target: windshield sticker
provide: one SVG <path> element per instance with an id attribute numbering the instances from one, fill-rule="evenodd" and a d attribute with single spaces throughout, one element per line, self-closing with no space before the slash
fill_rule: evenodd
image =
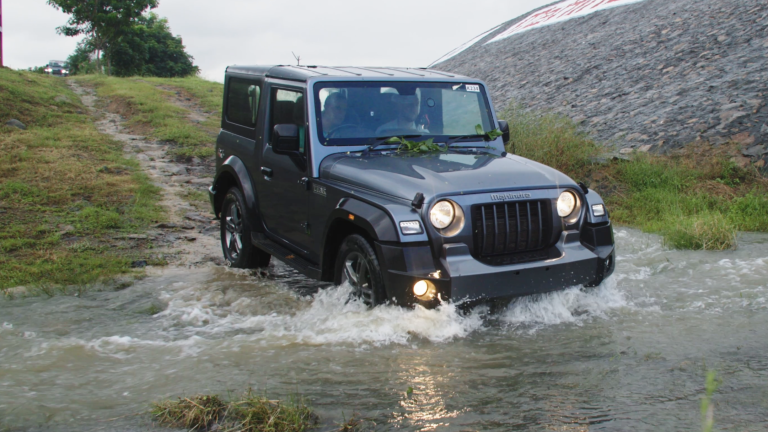
<path id="1" fill-rule="evenodd" d="M 464 87 L 466 87 L 466 91 L 473 92 L 479 92 L 480 90 L 480 86 L 478 85 L 469 85 L 469 84 Z"/>

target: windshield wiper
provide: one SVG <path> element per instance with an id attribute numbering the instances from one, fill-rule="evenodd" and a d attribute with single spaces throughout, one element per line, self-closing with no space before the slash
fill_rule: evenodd
<path id="1" fill-rule="evenodd" d="M 485 135 L 473 134 L 475 135 L 468 135 L 456 136 L 449 139 L 445 142 L 446 147 L 450 147 L 453 144 L 460 141 L 469 140 L 480 140 L 485 141 Z"/>
<path id="2" fill-rule="evenodd" d="M 384 144 L 388 141 L 393 138 L 403 138 L 405 139 L 422 137 L 424 135 L 418 134 L 414 134 L 410 135 L 398 135 L 382 137 L 376 137 L 377 141 L 373 144 L 368 147 L 363 153 L 368 153 L 373 150 L 377 147 Z M 388 143 L 393 145 L 397 143 L 395 143 Z"/>

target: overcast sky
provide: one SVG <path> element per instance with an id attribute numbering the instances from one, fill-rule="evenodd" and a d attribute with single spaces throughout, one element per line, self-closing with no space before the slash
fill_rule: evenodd
<path id="1" fill-rule="evenodd" d="M 301 64 L 423 67 L 486 30 L 535 8 L 553 2 L 549 0 L 392 0 L 386 1 L 310 0 L 255 1 L 251 0 L 162 0 L 155 12 L 168 19 L 172 32 L 182 37 L 188 53 L 193 55 L 205 78 L 222 81 L 224 68 L 233 64 L 295 64 L 292 51 L 301 57 Z M 64 60 L 74 50 L 78 39 L 58 35 L 54 28 L 65 23 L 68 16 L 48 5 L 45 0 L 2 0 L 4 66 L 18 69 L 44 65 L 51 59 Z"/>

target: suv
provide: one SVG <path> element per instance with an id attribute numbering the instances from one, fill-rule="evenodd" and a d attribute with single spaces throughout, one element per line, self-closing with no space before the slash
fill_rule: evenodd
<path id="1" fill-rule="evenodd" d="M 272 255 L 310 278 L 341 284 L 348 281 L 356 295 L 371 307 L 386 302 L 435 308 L 443 300 L 476 302 L 549 292 L 576 285 L 596 286 L 614 271 L 614 240 L 608 213 L 599 195 L 554 169 L 504 151 L 510 134 L 507 123 L 497 119 L 483 81 L 429 69 L 298 66 L 231 66 L 226 69 L 222 121 L 216 147 L 216 175 L 209 191 L 214 213 L 220 218 L 223 255 L 231 267 L 252 268 L 267 266 Z"/>
<path id="2" fill-rule="evenodd" d="M 46 66 L 44 70 L 45 73 L 51 75 L 66 77 L 69 75 L 68 64 L 64 61 L 51 60 Z"/>

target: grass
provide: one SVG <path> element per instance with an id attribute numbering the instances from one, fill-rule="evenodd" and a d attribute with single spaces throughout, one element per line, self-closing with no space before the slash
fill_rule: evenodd
<path id="1" fill-rule="evenodd" d="M 152 403 L 151 413 L 158 422 L 165 426 L 190 430 L 209 430 L 215 427 L 222 432 L 299 432 L 308 430 L 317 422 L 317 418 L 301 398 L 293 398 L 287 403 L 272 400 L 256 395 L 250 389 L 243 394 L 225 401 L 216 395 L 199 395 L 191 397 L 181 397 L 175 401 L 165 401 Z"/>
<path id="2" fill-rule="evenodd" d="M 213 107 L 212 99 L 217 97 L 221 104 L 221 84 L 213 83 L 197 78 L 171 79 L 143 78 L 120 78 L 101 75 L 92 75 L 77 78 L 83 83 L 95 86 L 99 96 L 112 101 L 110 108 L 129 119 L 127 125 L 133 128 L 136 133 L 149 136 L 162 141 L 175 143 L 176 147 L 170 151 L 178 156 L 212 157 L 220 116 L 220 109 L 205 122 L 201 124 L 195 124 L 187 118 L 189 110 L 175 105 L 172 101 L 173 92 L 157 88 L 161 85 L 177 85 L 184 89 L 189 88 L 191 94 L 205 94 L 204 105 Z"/>
<path id="3" fill-rule="evenodd" d="M 159 191 L 142 172 L 137 162 L 124 157 L 121 144 L 98 132 L 75 94 L 70 91 L 64 79 L 0 68 L 0 291 L 20 285 L 47 287 L 45 291 L 53 292 L 55 286 L 88 285 L 102 279 L 131 271 L 131 263 L 139 253 L 133 249 L 123 249 L 111 239 L 114 234 L 139 232 L 163 218 L 158 203 Z M 12 117 L 27 125 L 27 131 L 3 125 Z"/>
<path id="4" fill-rule="evenodd" d="M 768 232 L 768 181 L 753 168 L 739 168 L 730 159 L 739 153 L 736 145 L 723 145 L 717 149 L 707 146 L 690 145 L 673 154 L 661 156 L 642 153 L 633 154 L 631 160 L 618 159 L 603 163 L 594 162 L 601 153 L 601 149 L 568 118 L 553 114 L 527 112 L 517 105 L 513 105 L 500 115 L 510 123 L 511 147 L 519 155 L 559 169 L 577 181 L 583 181 L 602 194 L 608 207 L 612 221 L 662 235 L 666 245 L 672 248 L 702 250 L 722 250 L 736 248 L 738 231 L 753 231 Z"/>

